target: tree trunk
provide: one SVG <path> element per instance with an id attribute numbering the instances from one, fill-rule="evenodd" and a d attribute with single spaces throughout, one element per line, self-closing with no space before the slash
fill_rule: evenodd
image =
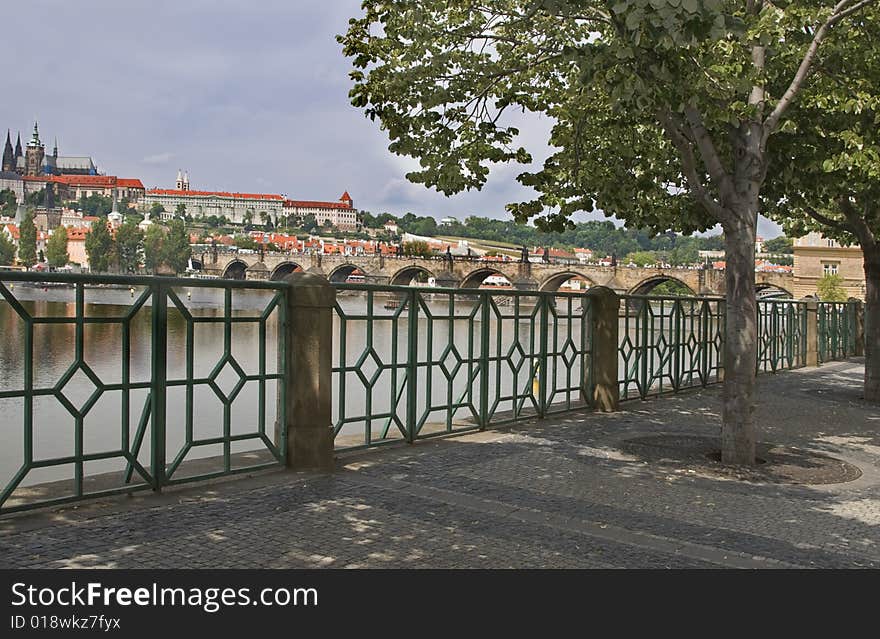
<path id="1" fill-rule="evenodd" d="M 726 288 L 726 313 L 722 423 L 722 459 L 723 463 L 750 465 L 754 464 L 757 434 L 753 419 L 754 405 L 753 401 L 756 371 L 757 347 L 757 308 L 755 284 L 755 244 L 757 220 L 757 213 L 744 212 L 738 220 L 724 225 L 726 260 L 725 272 Z M 753 207 L 744 204 L 745 209 Z"/>
<path id="2" fill-rule="evenodd" d="M 869 251 L 864 249 L 864 267 L 866 279 L 866 292 L 864 316 L 864 332 L 865 342 L 864 346 L 865 360 L 864 393 L 864 400 L 875 403 L 880 403 L 880 247 L 876 247 Z"/>

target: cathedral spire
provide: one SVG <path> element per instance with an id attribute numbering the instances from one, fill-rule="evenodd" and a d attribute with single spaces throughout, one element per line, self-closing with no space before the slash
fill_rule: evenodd
<path id="1" fill-rule="evenodd" d="M 17 138 L 14 154 L 16 160 L 23 155 L 20 132 L 19 131 Z"/>
<path id="2" fill-rule="evenodd" d="M 15 170 L 15 160 L 13 148 L 11 142 L 11 132 L 8 130 L 2 158 L 2 171 L 6 172 Z"/>
<path id="3" fill-rule="evenodd" d="M 28 145 L 30 147 L 38 147 L 43 146 L 39 137 L 38 124 L 35 120 L 34 130 L 31 139 Z"/>
<path id="4" fill-rule="evenodd" d="M 53 157 L 57 159 L 58 155 L 58 150 L 57 137 L 55 137 L 54 142 L 53 153 Z"/>

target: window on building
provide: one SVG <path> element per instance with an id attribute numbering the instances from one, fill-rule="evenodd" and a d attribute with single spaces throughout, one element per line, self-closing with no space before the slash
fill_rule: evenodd
<path id="1" fill-rule="evenodd" d="M 839 267 L 839 263 L 835 262 L 831 263 L 823 263 L 823 275 L 834 275 L 838 274 Z"/>

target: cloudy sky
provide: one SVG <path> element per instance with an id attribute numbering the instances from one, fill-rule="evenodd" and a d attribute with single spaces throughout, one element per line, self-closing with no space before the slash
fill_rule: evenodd
<path id="1" fill-rule="evenodd" d="M 147 187 L 173 187 L 178 167 L 189 171 L 193 189 L 282 193 L 292 198 L 335 200 L 347 189 L 360 209 L 401 214 L 507 217 L 504 204 L 532 196 L 513 180 L 522 167 L 506 166 L 495 169 L 483 190 L 449 198 L 404 180 L 412 162 L 388 153 L 386 136 L 347 101 L 349 63 L 342 55 L 334 36 L 346 30 L 348 18 L 359 14 L 360 0 L 87 0 L 63 3 L 50 0 L 28 0 L 4 11 L 3 42 L 5 50 L 15 52 L 14 61 L 4 66 L 0 106 L 0 127 L 21 131 L 25 145 L 36 117 L 48 148 L 57 135 L 61 155 L 92 155 L 102 172 L 141 179 Z M 525 143 L 540 162 L 550 123 L 534 120 L 521 124 Z M 758 231 L 766 237 L 777 235 L 777 227 L 764 219 Z"/>

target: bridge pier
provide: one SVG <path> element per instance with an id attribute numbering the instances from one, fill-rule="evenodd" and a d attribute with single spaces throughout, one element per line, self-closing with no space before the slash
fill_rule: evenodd
<path id="1" fill-rule="evenodd" d="M 245 272 L 245 279 L 250 280 L 268 280 L 270 276 L 270 272 L 263 262 L 258 262 L 247 268 Z"/>
<path id="2" fill-rule="evenodd" d="M 539 290 L 539 283 L 535 280 L 531 278 L 515 278 L 510 282 L 516 290 L 527 291 L 535 291 Z"/>
<path id="3" fill-rule="evenodd" d="M 446 288 L 458 288 L 460 283 L 460 278 L 450 271 L 440 271 L 435 277 L 435 282 L 437 287 Z"/>
<path id="4" fill-rule="evenodd" d="M 375 275 L 365 274 L 364 279 L 365 284 L 382 285 L 388 285 L 390 281 L 390 277 L 382 275 Z"/>

